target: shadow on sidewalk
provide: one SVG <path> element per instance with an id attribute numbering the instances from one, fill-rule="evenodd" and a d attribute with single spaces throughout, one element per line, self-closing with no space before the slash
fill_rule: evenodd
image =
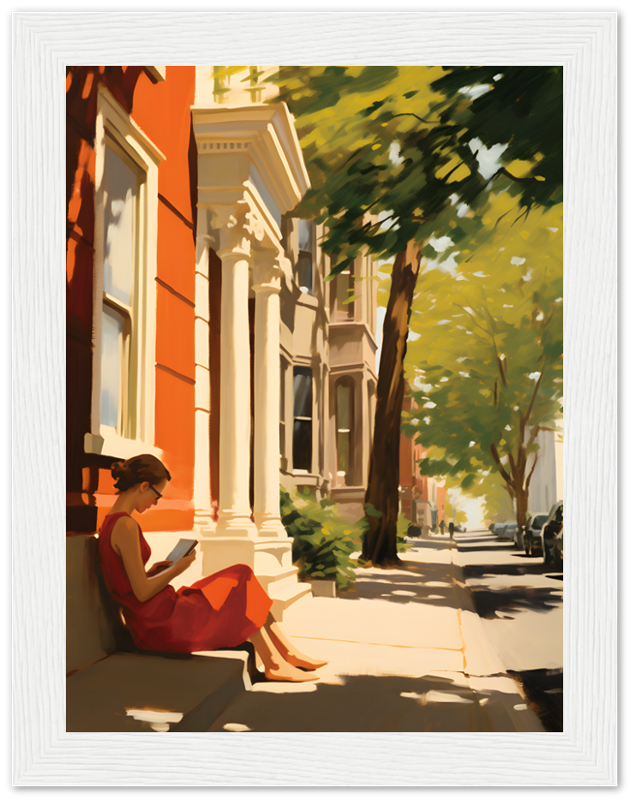
<path id="1" fill-rule="evenodd" d="M 563 605 L 563 597 L 556 593 L 556 589 L 550 588 L 517 586 L 513 587 L 486 589 L 468 585 L 477 614 L 484 619 L 513 619 L 512 614 L 518 614 L 524 611 L 533 611 L 537 613 L 545 613 Z"/>
<path id="2" fill-rule="evenodd" d="M 379 568 L 357 568 L 355 584 L 350 590 L 338 593 L 338 599 L 349 600 L 383 600 L 400 604 L 419 603 L 456 608 L 461 608 L 455 596 L 451 564 L 409 561 L 403 560 L 397 567 Z"/>
<path id="3" fill-rule="evenodd" d="M 518 576 L 519 575 L 544 575 L 550 573 L 551 567 L 544 565 L 542 560 L 529 560 L 525 558 L 524 560 L 516 560 L 515 563 L 487 564 L 471 564 L 463 566 L 463 571 L 466 578 L 480 578 L 485 576 L 508 575 Z"/>
<path id="4" fill-rule="evenodd" d="M 547 731 L 554 732 L 563 732 L 563 669 L 537 669 L 518 672 L 510 671 L 511 676 L 521 684 L 531 706 L 536 712 Z"/>
<path id="5" fill-rule="evenodd" d="M 256 690 L 241 696 L 215 723 L 208 731 L 299 732 L 408 732 L 515 731 L 515 724 L 509 715 L 512 710 L 525 711 L 519 695 L 509 695 L 499 691 L 474 691 L 460 680 L 460 684 L 441 676 L 412 677 L 372 676 L 345 676 L 345 685 L 315 684 L 259 684 Z"/>

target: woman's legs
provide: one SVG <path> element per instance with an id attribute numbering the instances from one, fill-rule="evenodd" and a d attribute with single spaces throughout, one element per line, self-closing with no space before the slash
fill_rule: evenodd
<path id="1" fill-rule="evenodd" d="M 263 662 L 265 676 L 269 679 L 296 682 L 302 682 L 316 680 L 317 676 L 307 674 L 298 669 L 283 657 L 275 645 L 267 629 L 267 624 L 249 638 Z"/>
<path id="2" fill-rule="evenodd" d="M 273 644 L 284 660 L 294 667 L 298 667 L 309 670 L 317 669 L 326 665 L 328 662 L 321 660 L 312 659 L 298 651 L 294 644 L 288 638 L 276 620 L 270 614 L 267 619 L 264 628 L 268 633 Z"/>

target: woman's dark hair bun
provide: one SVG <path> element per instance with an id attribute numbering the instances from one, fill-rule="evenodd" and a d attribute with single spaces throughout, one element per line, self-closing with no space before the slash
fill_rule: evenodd
<path id="1" fill-rule="evenodd" d="M 153 485 L 165 479 L 171 480 L 171 475 L 159 458 L 149 454 L 143 454 L 129 459 L 123 462 L 112 463 L 111 470 L 112 477 L 116 480 L 114 487 L 120 492 L 124 492 L 138 484 L 146 481 Z"/>

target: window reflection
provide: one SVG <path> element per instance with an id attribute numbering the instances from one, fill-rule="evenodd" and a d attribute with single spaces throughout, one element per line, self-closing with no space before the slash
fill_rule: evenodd
<path id="1" fill-rule="evenodd" d="M 311 473 L 312 463 L 312 406 L 313 402 L 312 389 L 312 369 L 303 367 L 294 367 L 294 417 L 293 440 L 293 469 L 305 470 Z"/>

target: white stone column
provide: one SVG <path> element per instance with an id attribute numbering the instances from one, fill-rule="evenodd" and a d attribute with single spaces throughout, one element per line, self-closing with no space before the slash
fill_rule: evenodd
<path id="1" fill-rule="evenodd" d="M 254 517 L 260 538 L 288 538 L 280 517 L 279 489 L 280 447 L 280 295 L 281 270 L 273 254 L 266 254 L 257 257 L 257 273 L 263 279 L 252 287 L 255 293 L 254 413 Z"/>
<path id="2" fill-rule="evenodd" d="M 242 216 L 218 214 L 221 246 L 217 254 L 222 262 L 221 335 L 220 439 L 219 444 L 219 517 L 217 525 L 217 535 L 235 538 L 256 538 L 256 528 L 252 522 L 249 498 L 251 414 L 250 409 L 250 354 L 248 308 L 249 269 L 251 263 L 250 243 Z"/>
<path id="3" fill-rule="evenodd" d="M 210 407 L 209 342 L 209 231 L 208 210 L 199 209 L 196 250 L 195 298 L 195 452 L 194 475 L 194 504 L 195 510 L 194 527 L 198 535 L 203 538 L 209 535 L 215 524 L 212 518 L 210 490 L 210 452 L 209 429 Z"/>

